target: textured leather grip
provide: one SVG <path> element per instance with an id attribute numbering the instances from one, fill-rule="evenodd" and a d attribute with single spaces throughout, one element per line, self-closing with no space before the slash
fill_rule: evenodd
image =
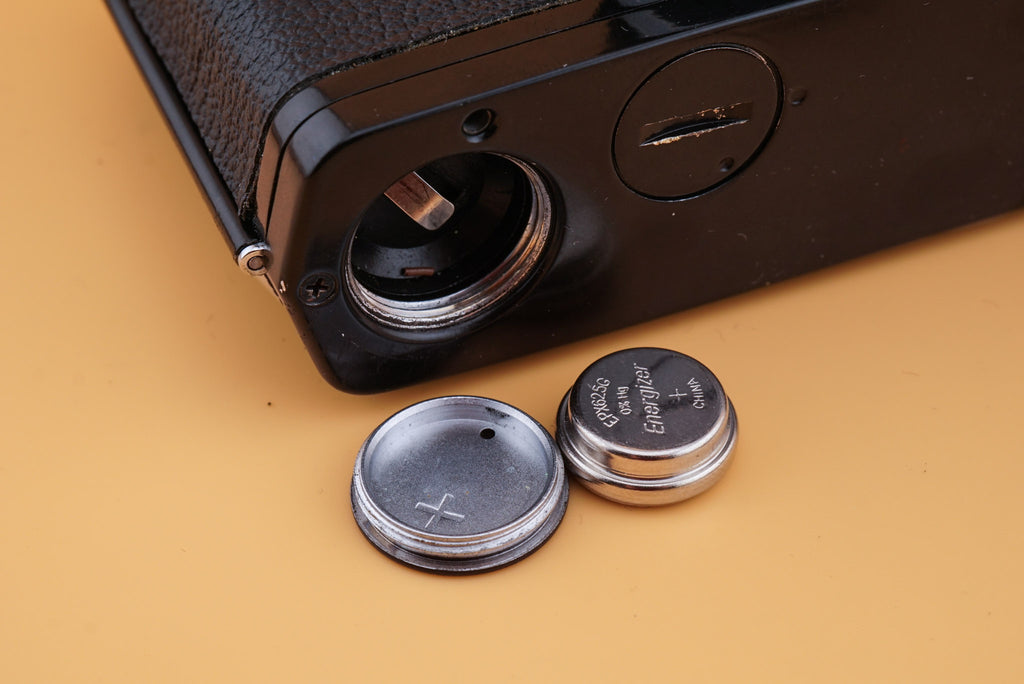
<path id="1" fill-rule="evenodd" d="M 137 20 L 177 86 L 180 95 L 238 207 L 242 222 L 251 221 L 256 173 L 265 135 L 280 104 L 293 92 L 327 74 L 421 44 L 575 0 L 392 0 L 384 2 L 341 0 L 127 0 Z"/>

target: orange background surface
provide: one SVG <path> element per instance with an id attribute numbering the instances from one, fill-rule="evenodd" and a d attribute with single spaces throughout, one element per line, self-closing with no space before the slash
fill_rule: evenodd
<path id="1" fill-rule="evenodd" d="M 378 396 L 347 397 L 320 380 L 278 302 L 236 268 L 178 151 L 102 4 L 41 1 L 8 5 L 0 34 L 0 216 L 4 263 L 0 305 L 0 681 L 149 682 L 178 681 L 777 681 L 1020 681 L 1024 676 L 1024 518 L 1021 413 L 1024 406 L 1024 213 L 1002 217 L 662 320 L 467 374 Z M 718 486 L 690 502 L 647 511 L 600 500 L 574 483 L 562 528 L 534 556 L 501 571 L 467 578 L 436 577 L 393 563 L 366 543 L 350 515 L 348 490 L 355 454 L 364 437 L 391 412 L 425 398 L 458 392 L 491 396 L 518 406 L 552 429 L 558 400 L 582 368 L 604 353 L 638 344 L 671 347 L 700 358 L 717 373 L 737 407 L 741 433 L 734 466 Z"/>

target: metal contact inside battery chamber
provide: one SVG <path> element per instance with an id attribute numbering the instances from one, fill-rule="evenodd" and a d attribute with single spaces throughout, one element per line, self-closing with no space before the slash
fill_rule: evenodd
<path id="1" fill-rule="evenodd" d="M 350 243 L 342 273 L 352 300 L 368 317 L 385 326 L 409 330 L 444 327 L 490 311 L 519 292 L 537 271 L 552 234 L 552 208 L 550 194 L 539 172 L 524 161 L 498 154 L 480 153 L 447 157 L 405 175 L 390 186 L 364 213 Z"/>

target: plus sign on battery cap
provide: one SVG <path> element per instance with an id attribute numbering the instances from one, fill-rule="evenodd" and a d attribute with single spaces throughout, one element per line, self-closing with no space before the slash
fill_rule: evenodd
<path id="1" fill-rule="evenodd" d="M 382 423 L 363 444 L 356 459 L 351 488 L 352 508 L 358 526 L 371 543 L 391 557 L 410 566 L 439 573 L 460 574 L 490 570 L 513 563 L 538 548 L 557 529 L 567 507 L 568 485 L 562 460 L 549 433 L 541 425 L 520 410 L 492 399 L 470 396 L 450 396 L 428 400 L 403 409 Z"/>
<path id="2" fill-rule="evenodd" d="M 587 488 L 610 500 L 637 506 L 651 506 L 681 501 L 703 492 L 719 480 L 730 462 L 737 435 L 736 414 L 718 379 L 707 367 L 687 355 L 659 348 L 636 348 L 620 351 L 601 358 L 585 370 L 565 396 L 558 414 L 557 441 L 570 469 Z"/>

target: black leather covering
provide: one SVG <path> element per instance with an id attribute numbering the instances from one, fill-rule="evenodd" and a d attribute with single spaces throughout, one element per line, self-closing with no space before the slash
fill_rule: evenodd
<path id="1" fill-rule="evenodd" d="M 252 219 L 252 197 L 264 136 L 280 103 L 293 92 L 327 74 L 415 46 L 574 0 L 391 0 L 384 2 L 339 0 L 127 0 L 137 19 L 166 67 L 239 208 L 243 222 Z"/>

